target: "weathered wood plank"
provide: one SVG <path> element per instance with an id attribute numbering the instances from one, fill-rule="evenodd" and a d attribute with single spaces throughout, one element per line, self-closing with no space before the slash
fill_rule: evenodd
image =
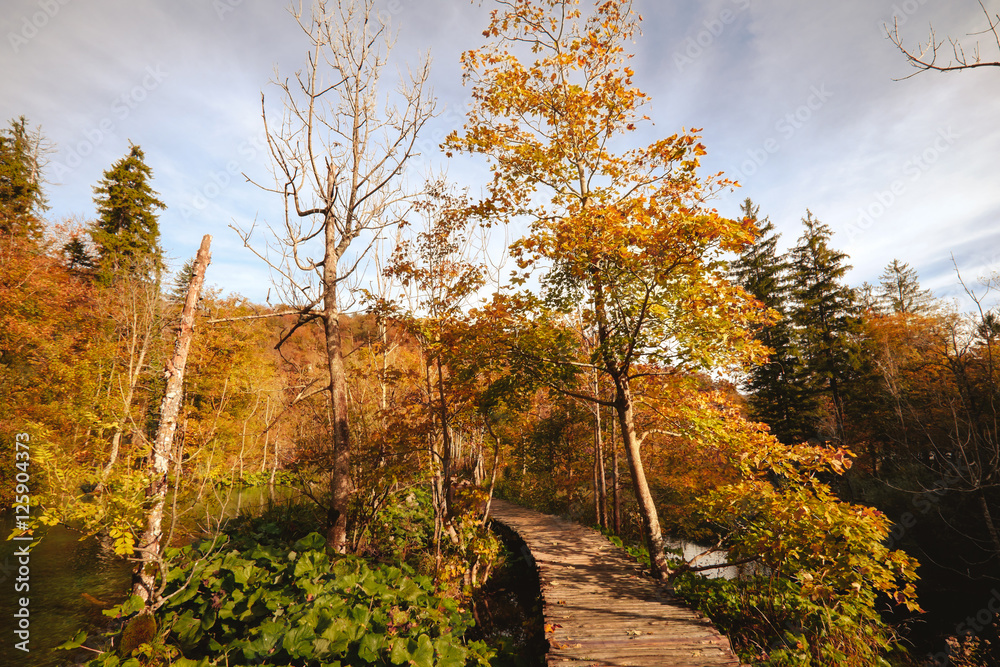
<path id="1" fill-rule="evenodd" d="M 528 547 L 538 569 L 549 648 L 547 663 L 550 667 L 713 667 L 717 666 L 736 667 L 740 665 L 727 639 L 707 620 L 661 589 L 657 582 L 643 575 L 640 566 L 596 531 L 565 520 L 497 500 L 492 500 L 492 517 L 517 532 Z"/>

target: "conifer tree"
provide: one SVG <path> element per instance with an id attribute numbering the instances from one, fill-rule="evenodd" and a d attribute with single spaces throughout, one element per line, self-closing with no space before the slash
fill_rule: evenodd
<path id="1" fill-rule="evenodd" d="M 904 314 L 915 314 L 926 313 L 932 308 L 933 296 L 931 292 L 920 287 L 918 273 L 906 263 L 894 258 L 886 267 L 880 277 L 880 286 L 879 293 L 885 309 L 889 312 Z"/>
<path id="2" fill-rule="evenodd" d="M 26 120 L 23 116 L 10 122 L 10 128 L 0 134 L 0 236 L 17 238 L 35 244 L 42 238 L 43 227 L 40 217 L 46 206 L 41 186 L 40 163 L 42 140 L 39 132 L 29 132 Z"/>
<path id="3" fill-rule="evenodd" d="M 167 296 L 171 302 L 180 304 L 184 302 L 192 277 L 193 279 L 195 266 L 193 259 L 188 259 L 181 267 L 173 278 Z"/>
<path id="4" fill-rule="evenodd" d="M 876 292 L 876 287 L 866 281 L 855 290 L 857 304 L 863 313 L 876 313 L 881 312 L 882 306 L 882 302 L 881 295 Z"/>
<path id="5" fill-rule="evenodd" d="M 86 243 L 80 237 L 75 236 L 62 247 L 63 255 L 67 268 L 79 271 L 93 269 L 95 266 L 94 261 L 90 254 Z"/>
<path id="6" fill-rule="evenodd" d="M 98 218 L 91 233 L 98 250 L 99 275 L 105 283 L 111 282 L 113 275 L 120 271 L 151 279 L 157 279 L 162 268 L 162 255 L 157 210 L 166 208 L 151 186 L 152 170 L 145 162 L 144 153 L 138 145 L 130 144 L 130 151 L 109 169 L 94 190 L 98 213 Z"/>
<path id="7" fill-rule="evenodd" d="M 832 232 L 828 225 L 817 220 L 809 210 L 802 220 L 805 229 L 796 246 L 790 252 L 791 272 L 794 302 L 792 317 L 798 329 L 805 375 L 803 390 L 815 396 L 827 395 L 831 399 L 836 440 L 844 442 L 845 393 L 860 364 L 859 342 L 861 338 L 861 322 L 857 314 L 856 296 L 853 290 L 842 282 L 851 266 L 846 263 L 847 255 L 830 247 Z"/>
<path id="8" fill-rule="evenodd" d="M 811 436 L 818 411 L 816 397 L 805 389 L 803 371 L 796 348 L 795 335 L 790 317 L 790 289 L 787 260 L 777 252 L 777 244 L 780 234 L 774 233 L 774 226 L 769 219 L 759 220 L 759 208 L 747 197 L 742 206 L 743 218 L 752 221 L 760 231 L 757 241 L 746 249 L 731 266 L 732 278 L 773 313 L 776 321 L 759 326 L 754 337 L 771 351 L 768 361 L 753 368 L 748 375 L 745 387 L 750 394 L 749 403 L 751 419 L 767 423 L 777 438 L 788 444 L 804 440 Z"/>

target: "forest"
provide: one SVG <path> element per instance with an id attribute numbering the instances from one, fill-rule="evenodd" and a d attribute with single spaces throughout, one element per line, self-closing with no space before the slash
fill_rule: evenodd
<path id="1" fill-rule="evenodd" d="M 849 256 L 838 249 L 831 226 L 804 210 L 798 239 L 783 253 L 773 224 L 748 193 L 738 217 L 727 218 L 712 207 L 713 197 L 740 184 L 700 168 L 706 150 L 696 128 L 637 145 L 649 100 L 633 82 L 629 48 L 641 22 L 626 1 L 514 0 L 497 2 L 481 46 L 461 56 L 472 105 L 441 149 L 482 158 L 492 176 L 476 197 L 439 178 L 414 187 L 407 175 L 436 104 L 426 85 L 429 60 L 411 66 L 396 83 L 386 64 L 393 37 L 370 2 L 344 2 L 296 15 L 311 47 L 304 69 L 279 84 L 282 117 L 263 116 L 275 182 L 261 186 L 282 203 L 285 218 L 230 231 L 274 275 L 277 302 L 262 304 L 212 287 L 208 236 L 198 256 L 172 270 L 160 241 L 161 202 L 142 147 L 133 143 L 93 187 L 96 214 L 90 219 L 49 220 L 44 170 L 45 137 L 24 117 L 11 119 L 0 137 L 0 495 L 17 522 L 3 553 L 61 524 L 133 566 L 133 587 L 103 606 L 105 630 L 64 637 L 61 652 L 92 665 L 532 665 L 503 628 L 491 631 L 479 599 L 518 554 L 488 524 L 489 498 L 497 497 L 594 526 L 645 564 L 649 574 L 713 620 L 747 665 L 992 665 L 1000 659 L 994 598 L 1000 594 L 1000 320 L 993 297 L 998 278 L 960 283 L 973 310 L 935 297 L 904 258 L 889 258 L 877 284 L 848 285 Z M 238 488 L 267 488 L 271 499 L 260 513 L 195 518 L 190 508 Z M 696 541 L 744 568 L 739 578 L 711 579 L 668 547 L 667 537 Z M 510 239 L 500 258 L 489 248 L 500 237 Z"/>

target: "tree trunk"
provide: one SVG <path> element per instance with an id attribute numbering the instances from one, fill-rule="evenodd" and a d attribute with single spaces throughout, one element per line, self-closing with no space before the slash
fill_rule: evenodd
<path id="1" fill-rule="evenodd" d="M 436 360 L 439 400 L 439 417 L 441 421 L 442 435 L 442 468 L 445 515 L 446 520 L 450 521 L 453 515 L 454 493 L 452 482 L 452 442 L 449 427 L 449 418 L 448 407 L 443 380 L 443 366 L 439 355 Z"/>
<path id="2" fill-rule="evenodd" d="M 594 475 L 595 519 L 598 525 L 603 529 L 607 529 L 608 525 L 607 516 L 607 492 L 602 439 L 601 405 L 594 403 L 595 417 L 594 446 Z M 600 398 L 600 388 L 598 378 L 595 372 L 594 382 L 595 396 Z"/>
<path id="3" fill-rule="evenodd" d="M 979 501 L 985 524 L 993 546 L 994 554 L 1000 557 L 1000 534 L 994 522 L 987 497 L 984 490 L 981 486 L 978 490 Z"/>
<path id="4" fill-rule="evenodd" d="M 146 521 L 146 527 L 138 546 L 142 560 L 140 569 L 133 586 L 133 594 L 140 596 L 148 607 L 159 602 L 159 593 L 156 589 L 155 580 L 156 569 L 162 565 L 162 521 L 168 483 L 167 476 L 169 460 L 183 395 L 183 385 L 185 366 L 194 331 L 194 319 L 206 268 L 210 261 L 210 235 L 205 235 L 197 255 L 183 310 L 173 356 L 165 365 L 166 389 L 161 403 L 160 420 L 147 467 L 149 482 L 146 495 L 152 502 Z"/>
<path id="5" fill-rule="evenodd" d="M 487 416 L 486 421 L 486 428 L 495 443 L 492 468 L 489 487 L 483 513 L 482 525 L 486 525 L 488 521 L 497 477 L 501 443 L 498 437 L 494 432 L 489 422 Z"/>
<path id="6" fill-rule="evenodd" d="M 639 507 L 644 536 L 650 556 L 651 574 L 656 578 L 666 580 L 672 573 L 667 563 L 664 551 L 664 543 L 659 524 L 658 516 L 645 475 L 638 439 L 635 433 L 630 389 L 627 378 L 615 378 L 616 392 L 615 406 L 618 415 L 635 494 Z"/>
<path id="7" fill-rule="evenodd" d="M 621 512 L 620 481 L 619 460 L 618 451 L 614 434 L 614 421 L 613 418 L 610 422 L 611 435 L 609 439 L 612 449 L 612 479 L 613 511 L 612 515 L 614 532 L 617 536 L 621 534 Z"/>
<path id="8" fill-rule="evenodd" d="M 350 465 L 351 454 L 348 409 L 348 391 L 346 374 L 343 362 L 337 283 L 336 225 L 331 221 L 326 222 L 327 251 L 324 266 L 324 311 L 323 316 L 327 363 L 330 380 L 332 448 L 330 487 L 330 500 L 327 529 L 327 546 L 338 553 L 344 553 L 347 541 L 347 524 L 348 508 L 351 492 Z"/>
<path id="9" fill-rule="evenodd" d="M 600 406 L 595 405 L 594 454 L 594 496 L 595 522 L 603 529 L 608 528 L 607 513 L 607 493 L 603 455 L 602 428 L 601 421 Z"/>

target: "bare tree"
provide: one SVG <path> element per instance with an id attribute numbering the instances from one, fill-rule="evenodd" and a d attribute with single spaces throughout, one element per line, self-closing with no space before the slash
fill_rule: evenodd
<path id="1" fill-rule="evenodd" d="M 944 40 L 938 41 L 933 27 L 930 28 L 927 44 L 919 44 L 912 50 L 903 45 L 903 40 L 899 33 L 898 21 L 894 20 L 891 30 L 887 24 L 883 26 L 888 37 L 902 53 L 917 71 L 902 79 L 910 78 L 921 72 L 930 70 L 942 72 L 987 67 L 1000 67 L 1000 14 L 991 14 L 981 0 L 978 2 L 986 18 L 987 28 L 970 34 L 969 36 L 992 35 L 992 41 L 996 43 L 999 56 L 994 60 L 984 60 L 977 40 L 971 54 L 967 54 L 961 41 L 950 37 L 947 40 L 951 47 L 953 57 L 944 64 L 939 64 L 939 51 L 944 44 Z"/>
<path id="2" fill-rule="evenodd" d="M 284 303 L 293 306 L 298 320 L 277 344 L 279 348 L 299 327 L 318 320 L 324 327 L 329 384 L 319 391 L 329 391 L 332 439 L 328 544 L 339 552 L 345 550 L 347 507 L 351 491 L 347 380 L 343 363 L 340 322 L 343 298 L 348 297 L 363 261 L 385 228 L 400 219 L 409 200 L 403 179 L 406 162 L 416 155 L 415 142 L 420 129 L 434 114 L 434 102 L 426 86 L 431 60 L 424 58 L 417 69 L 409 71 L 391 95 L 380 94 L 379 87 L 395 37 L 374 10 L 374 0 L 316 0 L 309 18 L 304 16 L 301 5 L 291 11 L 311 45 L 305 68 L 290 78 L 274 80 L 283 98 L 284 111 L 276 125 L 262 102 L 262 112 L 275 178 L 274 188 L 260 186 L 283 197 L 285 211 L 283 225 L 268 228 L 272 236 L 262 249 L 250 245 L 254 229 L 238 230 L 246 246 L 272 268 Z"/>
<path id="3" fill-rule="evenodd" d="M 201 242 L 181 316 L 173 354 L 168 360 L 165 367 L 166 386 L 160 409 L 160 420 L 147 467 L 149 483 L 146 496 L 151 506 L 146 518 L 146 526 L 136 549 L 141 555 L 141 566 L 133 586 L 133 594 L 141 597 L 147 606 L 158 607 L 166 577 L 161 577 L 160 588 L 156 584 L 156 568 L 162 568 L 163 534 L 163 517 L 168 487 L 168 469 L 182 400 L 185 366 L 193 337 L 195 313 L 199 299 L 206 269 L 211 260 L 210 249 L 211 236 L 206 235 Z"/>

